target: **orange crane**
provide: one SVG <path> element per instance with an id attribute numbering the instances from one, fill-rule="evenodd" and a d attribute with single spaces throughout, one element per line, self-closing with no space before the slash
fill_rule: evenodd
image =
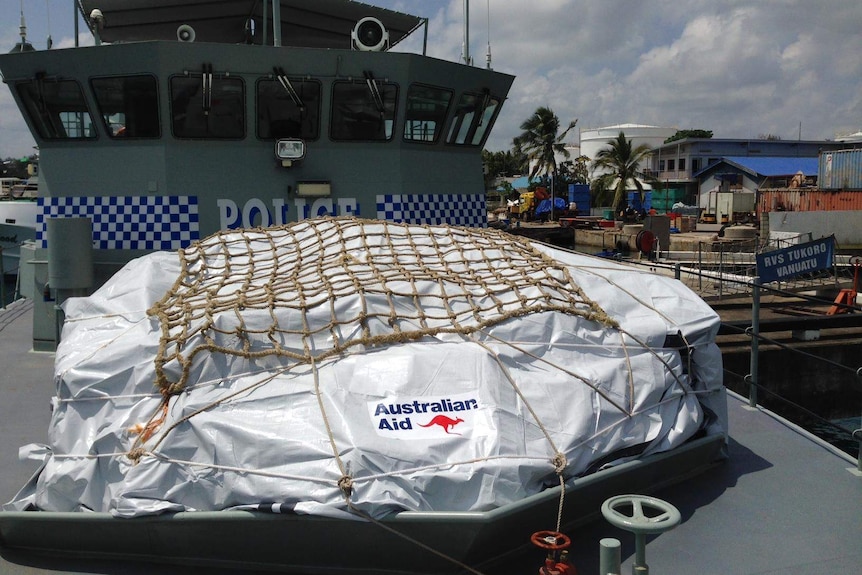
<path id="1" fill-rule="evenodd" d="M 855 306 L 858 291 L 859 281 L 859 271 L 862 266 L 862 256 L 855 256 L 850 259 L 850 263 L 854 266 L 854 274 L 853 287 L 849 288 L 841 289 L 833 304 L 826 315 L 835 315 L 841 313 L 845 313 L 853 311 L 850 306 Z"/>

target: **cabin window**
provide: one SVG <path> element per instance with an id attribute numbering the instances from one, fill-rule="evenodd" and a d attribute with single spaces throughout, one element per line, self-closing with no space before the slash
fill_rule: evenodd
<path id="1" fill-rule="evenodd" d="M 201 74 L 191 74 L 186 76 L 175 76 L 170 79 L 172 126 L 174 136 L 178 138 L 211 139 L 242 139 L 245 134 L 245 107 L 244 84 L 242 78 Z"/>
<path id="2" fill-rule="evenodd" d="M 499 100 L 487 94 L 472 94 L 466 93 L 461 96 L 449 129 L 446 143 L 453 144 L 480 146 L 489 132 L 499 108 Z"/>
<path id="3" fill-rule="evenodd" d="M 442 132 L 443 127 L 453 95 L 451 91 L 435 87 L 412 84 L 408 90 L 404 130 L 404 139 L 409 141 L 428 142 L 436 142 Z"/>
<path id="4" fill-rule="evenodd" d="M 91 84 L 104 126 L 109 136 L 113 138 L 158 138 L 160 134 L 160 124 L 158 106 L 158 91 L 155 77 L 142 75 L 135 76 L 100 78 L 91 78 Z"/>
<path id="5" fill-rule="evenodd" d="M 342 81 L 333 83 L 332 104 L 332 114 L 330 135 L 333 140 L 354 141 L 388 141 L 392 139 L 398 94 L 396 85 L 374 79 L 369 76 L 365 81 Z"/>
<path id="6" fill-rule="evenodd" d="M 261 79 L 257 85 L 257 134 L 260 139 L 299 138 L 306 140 L 315 140 L 319 137 L 320 121 L 321 84 L 317 81 L 289 79 L 285 76 L 274 79 Z"/>
<path id="7" fill-rule="evenodd" d="M 50 80 L 43 78 L 17 83 L 17 91 L 24 105 L 24 109 L 39 135 L 44 139 L 95 139 L 96 132 L 91 115 L 86 105 L 80 84 L 73 80 Z"/>

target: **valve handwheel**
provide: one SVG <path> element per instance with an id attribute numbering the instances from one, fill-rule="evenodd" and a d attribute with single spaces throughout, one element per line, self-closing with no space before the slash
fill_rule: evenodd
<path id="1" fill-rule="evenodd" d="M 649 534 L 660 533 L 671 529 L 681 522 L 681 515 L 677 508 L 669 503 L 657 498 L 639 495 L 620 495 L 606 500 L 603 504 L 601 509 L 603 515 L 612 525 L 631 532 Z M 631 515 L 623 512 L 620 508 L 630 508 Z M 648 514 L 647 510 L 659 512 Z"/>
<path id="2" fill-rule="evenodd" d="M 571 542 L 570 538 L 563 533 L 552 531 L 539 531 L 532 534 L 531 538 L 531 542 L 538 547 L 553 551 L 566 549 L 570 546 Z"/>

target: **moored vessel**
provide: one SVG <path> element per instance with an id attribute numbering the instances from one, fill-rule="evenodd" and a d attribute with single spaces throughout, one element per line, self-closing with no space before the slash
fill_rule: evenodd
<path id="1" fill-rule="evenodd" d="M 328 572 L 345 568 L 343 559 L 321 557 L 333 533 L 352 540 L 350 569 L 436 572 L 493 561 L 547 526 L 577 525 L 604 496 L 668 484 L 711 466 L 723 453 L 726 429 L 714 314 L 691 292 L 675 282 L 520 241 L 498 231 L 482 232 L 486 222 L 480 153 L 514 78 L 495 71 L 387 50 L 424 20 L 350 1 L 192 2 L 127 0 L 107 6 L 80 1 L 97 46 L 2 55 L 0 69 L 40 147 L 39 218 L 28 292 L 34 304 L 34 346 L 56 344 L 58 305 L 66 315 L 54 370 L 59 386 L 42 470 L 0 514 L 4 546 L 94 556 L 106 554 L 136 559 Z M 66 285 L 56 266 L 86 251 L 92 259 L 92 280 Z M 63 220 L 91 226 L 78 252 L 54 234 Z M 368 553 L 384 532 L 390 553 Z M 407 559 L 422 554 L 421 569 Z"/>

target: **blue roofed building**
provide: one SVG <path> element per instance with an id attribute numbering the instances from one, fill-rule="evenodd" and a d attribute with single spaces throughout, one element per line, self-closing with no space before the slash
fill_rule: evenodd
<path id="1" fill-rule="evenodd" d="M 751 182 L 756 184 L 753 189 L 764 187 L 791 187 L 791 181 L 801 173 L 808 179 L 807 185 L 816 185 L 819 163 L 818 157 L 766 157 L 730 156 L 721 158 L 718 162 L 693 175 L 700 180 L 701 191 L 703 190 L 708 179 L 729 169 L 744 174 L 749 177 Z M 801 186 L 805 182 L 800 182 L 797 177 L 797 186 Z"/>
<path id="2" fill-rule="evenodd" d="M 676 192 L 675 197 L 683 198 L 682 202 L 695 206 L 701 193 L 701 179 L 697 176 L 725 158 L 734 159 L 744 158 L 754 161 L 759 160 L 782 159 L 788 162 L 794 159 L 808 159 L 816 163 L 821 152 L 838 150 L 862 146 L 862 142 L 842 142 L 823 140 L 771 140 L 749 139 L 691 138 L 685 138 L 654 148 L 645 166 L 648 172 L 662 183 L 661 188 Z M 758 173 L 758 169 L 767 170 L 767 164 L 762 167 L 755 162 L 746 164 L 748 169 Z M 778 163 L 768 166 L 768 175 L 773 169 L 788 171 Z"/>
<path id="3" fill-rule="evenodd" d="M 753 220 L 757 198 L 757 191 L 763 188 L 801 188 L 816 186 L 819 163 L 818 157 L 766 157 L 732 156 L 722 158 L 692 176 L 699 181 L 698 206 L 702 208 L 702 220 L 707 222 L 726 223 L 748 218 Z"/>

